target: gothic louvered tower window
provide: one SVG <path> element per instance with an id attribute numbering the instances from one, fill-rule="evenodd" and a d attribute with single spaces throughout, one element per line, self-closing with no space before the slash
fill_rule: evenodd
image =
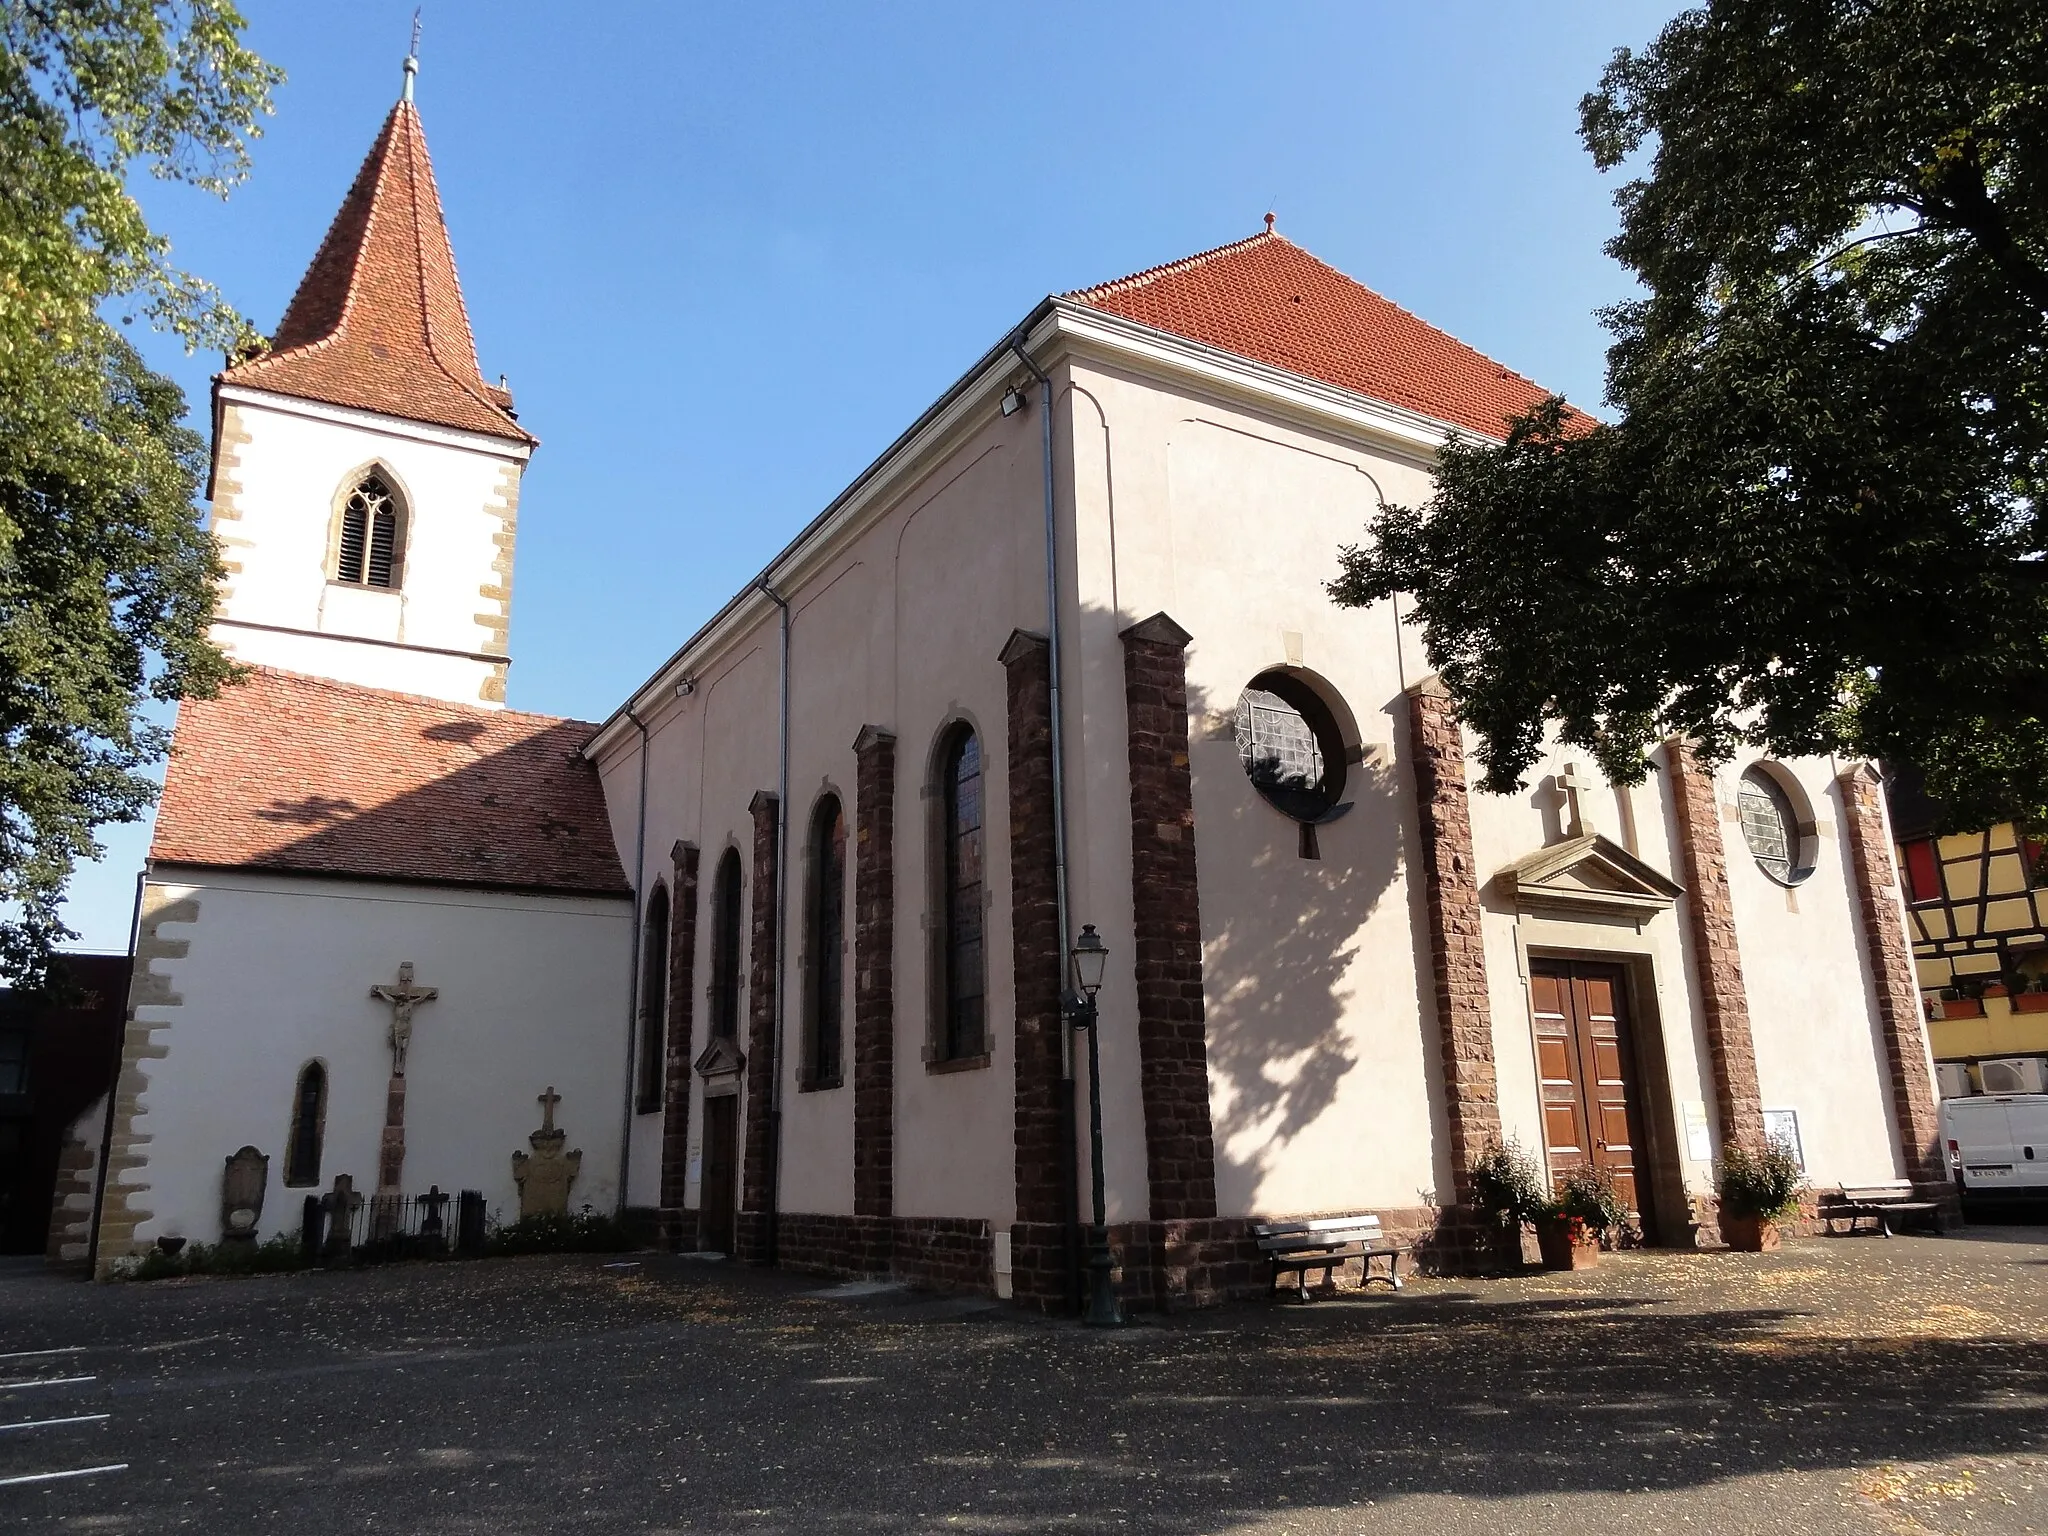
<path id="1" fill-rule="evenodd" d="M 388 588 L 393 586 L 398 550 L 398 517 L 395 499 L 388 485 L 374 472 L 357 484 L 344 505 L 338 550 L 336 580 L 346 583 Z"/>

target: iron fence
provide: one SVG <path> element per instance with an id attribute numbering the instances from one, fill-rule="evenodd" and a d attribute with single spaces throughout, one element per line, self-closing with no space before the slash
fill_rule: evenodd
<path id="1" fill-rule="evenodd" d="M 307 1195 L 303 1205 L 301 1239 L 305 1252 L 323 1263 L 370 1262 L 450 1256 L 482 1257 L 489 1241 L 489 1221 L 485 1198 L 481 1191 L 466 1190 L 452 1196 L 433 1185 L 425 1194 L 376 1193 L 355 1198 L 345 1216 L 346 1234 L 336 1229 L 333 1196 Z"/>

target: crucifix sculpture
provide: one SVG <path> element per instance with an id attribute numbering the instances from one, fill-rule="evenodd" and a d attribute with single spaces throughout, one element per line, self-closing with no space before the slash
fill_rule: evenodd
<path id="1" fill-rule="evenodd" d="M 412 1014 L 418 1004 L 438 997 L 438 988 L 415 986 L 413 962 L 407 961 L 399 965 L 396 985 L 379 984 L 370 988 L 371 996 L 390 1004 L 393 1010 L 390 1040 L 393 1056 L 393 1077 L 401 1078 L 405 1075 L 406 1058 L 412 1033 Z"/>
<path id="2" fill-rule="evenodd" d="M 388 1086 L 386 1119 L 380 1147 L 378 1193 L 385 1196 L 399 1191 L 405 1152 L 404 1123 L 406 1082 L 406 1061 L 413 1028 L 413 1012 L 419 1004 L 437 998 L 439 989 L 415 985 L 412 961 L 399 964 L 396 984 L 379 984 L 370 989 L 371 998 L 390 1004 L 393 1014 L 390 1032 L 392 1071 Z"/>

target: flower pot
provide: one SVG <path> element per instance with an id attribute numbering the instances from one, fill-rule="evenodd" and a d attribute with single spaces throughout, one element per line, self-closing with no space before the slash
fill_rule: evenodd
<path id="1" fill-rule="evenodd" d="M 1774 1218 L 1752 1214 L 1723 1212 L 1720 1223 L 1722 1235 L 1729 1248 L 1734 1251 L 1756 1253 L 1778 1250 L 1781 1242 L 1781 1233 Z"/>
<path id="2" fill-rule="evenodd" d="M 1980 1018 L 1985 1016 L 1981 999 L 1942 999 L 1941 1004 L 1941 1017 L 1945 1020 L 1972 1018 Z"/>
<path id="3" fill-rule="evenodd" d="M 2026 991 L 2014 995 L 2011 1000 L 2014 1012 L 2026 1014 L 2039 1013 L 2048 1013 L 2048 992 Z"/>
<path id="4" fill-rule="evenodd" d="M 1543 1266 L 1551 1270 L 1580 1270 L 1597 1266 L 1599 1259 L 1599 1232 L 1583 1223 L 1566 1220 L 1545 1220 L 1535 1223 Z"/>

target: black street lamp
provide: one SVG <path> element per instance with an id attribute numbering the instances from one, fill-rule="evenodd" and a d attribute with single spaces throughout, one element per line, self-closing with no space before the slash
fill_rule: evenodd
<path id="1" fill-rule="evenodd" d="M 1070 951 L 1074 990 L 1068 994 L 1068 1010 L 1075 1027 L 1088 1032 L 1089 1097 L 1093 1218 L 1089 1241 L 1090 1299 L 1084 1321 L 1088 1326 L 1117 1327 L 1126 1322 L 1112 1284 L 1112 1262 L 1106 1222 L 1100 1083 L 1097 994 L 1103 983 L 1109 953 L 1092 924 L 1086 924 Z"/>

